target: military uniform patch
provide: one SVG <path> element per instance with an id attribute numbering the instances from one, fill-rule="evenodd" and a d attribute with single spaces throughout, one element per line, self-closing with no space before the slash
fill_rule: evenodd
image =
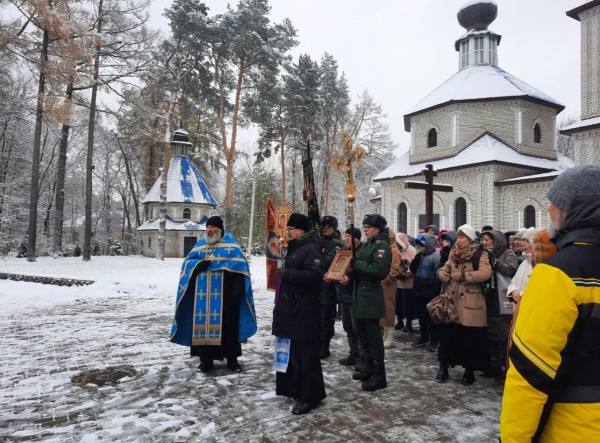
<path id="1" fill-rule="evenodd" d="M 377 250 L 377 256 L 378 258 L 382 258 L 385 254 L 385 250 L 381 249 L 379 250 Z"/>

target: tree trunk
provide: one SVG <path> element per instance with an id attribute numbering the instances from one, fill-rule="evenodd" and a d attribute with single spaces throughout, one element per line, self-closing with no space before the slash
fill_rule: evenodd
<path id="1" fill-rule="evenodd" d="M 62 254 L 63 225 L 64 219 L 64 189 L 66 169 L 66 164 L 69 134 L 70 130 L 70 125 L 66 122 L 62 127 L 57 166 L 55 205 L 55 217 L 54 222 L 53 245 L 52 250 L 53 254 Z M 71 81 L 67 87 L 66 98 L 68 102 L 71 102 L 73 93 L 73 84 Z"/>
<path id="2" fill-rule="evenodd" d="M 117 137 L 117 141 L 120 150 L 122 154 L 126 169 L 127 178 L 130 190 L 131 195 L 133 199 L 136 218 L 136 227 L 140 226 L 141 222 L 139 210 L 139 203 L 135 189 L 134 183 L 128 158 L 124 151 L 119 139 Z"/>
<path id="3" fill-rule="evenodd" d="M 240 105 L 241 92 L 243 84 L 244 66 L 244 61 L 242 60 L 239 67 L 236 91 L 232 121 L 232 130 L 228 153 L 226 153 L 226 161 L 227 169 L 225 202 L 226 210 L 225 216 L 226 220 L 226 225 L 229 225 L 231 220 L 232 202 L 232 189 L 235 160 L 235 154 L 237 131 L 238 120 Z"/>
<path id="4" fill-rule="evenodd" d="M 86 168 L 86 176 L 85 215 L 84 244 L 82 254 L 83 261 L 89 261 L 91 258 L 92 217 L 92 206 L 93 186 L 92 182 L 94 139 L 97 93 L 99 73 L 100 57 L 100 47 L 97 43 L 94 64 L 93 79 L 94 83 L 92 89 L 88 128 Z M 99 0 L 98 7 L 98 21 L 97 34 L 102 35 L 103 13 L 103 0 Z"/>
<path id="5" fill-rule="evenodd" d="M 286 134 L 282 134 L 280 137 L 281 155 L 281 162 L 282 184 L 282 198 L 284 203 L 286 203 L 286 182 L 285 163 L 284 159 Z"/>
<path id="6" fill-rule="evenodd" d="M 36 261 L 37 218 L 37 210 L 39 194 L 39 170 L 40 166 L 39 162 L 42 130 L 42 121 L 44 109 L 46 75 L 45 71 L 48 58 L 49 36 L 49 32 L 45 29 L 43 33 L 43 38 L 40 60 L 40 70 L 38 84 L 38 88 L 36 118 L 32 159 L 31 187 L 30 188 L 30 208 L 28 230 L 27 260 L 31 262 Z"/>

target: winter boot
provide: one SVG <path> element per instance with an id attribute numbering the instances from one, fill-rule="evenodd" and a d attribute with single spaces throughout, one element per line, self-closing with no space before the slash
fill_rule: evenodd
<path id="1" fill-rule="evenodd" d="M 449 377 L 448 369 L 448 365 L 446 365 L 440 364 L 440 366 L 436 376 L 435 381 L 439 383 L 446 383 Z"/>
<path id="2" fill-rule="evenodd" d="M 354 365 L 357 363 L 357 359 L 355 355 L 351 353 L 347 356 L 348 357 L 343 358 L 338 361 L 340 365 L 348 366 L 353 365 Z"/>
<path id="3" fill-rule="evenodd" d="M 474 373 L 473 369 L 467 368 L 466 367 L 463 376 L 461 380 L 461 384 L 465 386 L 471 386 L 474 382 L 475 380 Z"/>
<path id="4" fill-rule="evenodd" d="M 383 336 L 384 348 L 387 349 L 393 348 L 395 346 L 394 341 L 394 329 L 390 327 L 385 327 Z"/>
<path id="5" fill-rule="evenodd" d="M 358 365 L 353 374 L 352 378 L 353 380 L 362 381 L 367 381 L 371 376 L 373 372 L 373 365 L 372 360 L 368 359 L 367 361 L 366 359 L 364 366 L 360 369 L 358 369 Z"/>
<path id="6" fill-rule="evenodd" d="M 214 364 L 212 359 L 208 360 L 200 360 L 199 370 L 204 373 L 211 372 L 214 368 Z"/>
<path id="7" fill-rule="evenodd" d="M 361 385 L 361 388 L 366 391 L 374 391 L 388 387 L 387 386 L 387 382 L 386 375 L 385 366 L 384 362 L 373 362 L 373 372 L 371 377 Z"/>
<path id="8" fill-rule="evenodd" d="M 320 359 L 324 359 L 329 357 L 331 355 L 330 352 L 329 348 L 330 340 L 326 340 L 325 339 L 321 340 L 321 347 L 319 355 Z"/>
<path id="9" fill-rule="evenodd" d="M 399 318 L 395 326 L 394 327 L 395 330 L 402 330 L 404 328 L 403 319 Z"/>

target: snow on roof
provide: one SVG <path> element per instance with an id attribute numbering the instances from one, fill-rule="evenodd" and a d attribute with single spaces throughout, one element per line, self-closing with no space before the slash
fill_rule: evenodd
<path id="1" fill-rule="evenodd" d="M 441 170 L 480 164 L 494 161 L 532 168 L 551 170 L 563 170 L 573 166 L 573 162 L 565 157 L 559 156 L 558 160 L 552 160 L 525 155 L 518 152 L 493 136 L 487 133 L 476 140 L 456 155 L 448 158 L 432 161 L 427 161 L 413 164 L 409 164 L 410 156 L 409 152 L 400 157 L 397 161 L 381 172 L 372 180 L 376 181 L 385 180 L 401 177 L 406 177 L 420 174 L 426 164 L 433 164 L 436 170 Z"/>
<path id="2" fill-rule="evenodd" d="M 200 175 L 199 171 L 187 156 L 175 156 L 170 163 L 167 178 L 167 202 L 197 203 L 217 206 L 217 202 Z M 141 203 L 160 202 L 160 187 L 161 177 L 159 177 Z"/>
<path id="3" fill-rule="evenodd" d="M 205 223 L 196 223 L 192 221 L 180 222 L 174 222 L 171 218 L 167 216 L 166 219 L 166 231 L 205 231 L 206 229 Z M 159 230 L 160 219 L 157 219 L 153 221 L 146 221 L 136 229 L 139 231 Z"/>
<path id="4" fill-rule="evenodd" d="M 599 117 L 595 117 L 587 119 L 574 121 L 575 122 L 560 129 L 560 132 L 566 134 L 595 128 L 600 126 L 600 115 Z"/>
<path id="5" fill-rule="evenodd" d="M 536 174 L 519 177 L 508 179 L 497 181 L 496 184 L 512 184 L 520 182 L 527 181 L 539 180 L 549 178 L 554 178 L 561 174 L 565 170 L 560 170 L 558 171 L 554 171 L 546 173 Z"/>
<path id="6" fill-rule="evenodd" d="M 437 107 L 454 102 L 489 99 L 508 98 L 517 97 L 528 98 L 544 102 L 560 111 L 564 110 L 564 106 L 552 98 L 496 66 L 488 65 L 473 65 L 459 71 L 410 109 L 404 117 L 406 131 L 410 131 L 410 116 Z"/>

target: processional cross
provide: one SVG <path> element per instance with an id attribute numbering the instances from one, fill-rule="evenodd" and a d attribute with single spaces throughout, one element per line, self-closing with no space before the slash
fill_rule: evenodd
<path id="1" fill-rule="evenodd" d="M 428 226 L 433 224 L 433 191 L 446 192 L 453 192 L 453 185 L 433 184 L 433 178 L 437 175 L 437 171 L 434 171 L 432 164 L 426 164 L 426 168 L 420 172 L 425 175 L 426 182 L 410 181 L 404 181 L 405 189 L 424 189 L 426 192 L 426 222 Z"/>
<path id="2" fill-rule="evenodd" d="M 358 165 L 364 157 L 365 153 L 364 149 L 358 144 L 353 150 L 352 145 L 352 138 L 348 132 L 344 132 L 339 144 L 342 149 L 342 153 L 336 155 L 333 161 L 333 165 L 336 170 L 342 170 L 344 173 L 346 184 L 345 188 L 346 192 L 346 196 L 349 206 L 349 212 L 350 224 L 353 229 L 354 226 L 354 204 L 356 192 L 356 184 L 354 178 L 353 164 Z"/>

